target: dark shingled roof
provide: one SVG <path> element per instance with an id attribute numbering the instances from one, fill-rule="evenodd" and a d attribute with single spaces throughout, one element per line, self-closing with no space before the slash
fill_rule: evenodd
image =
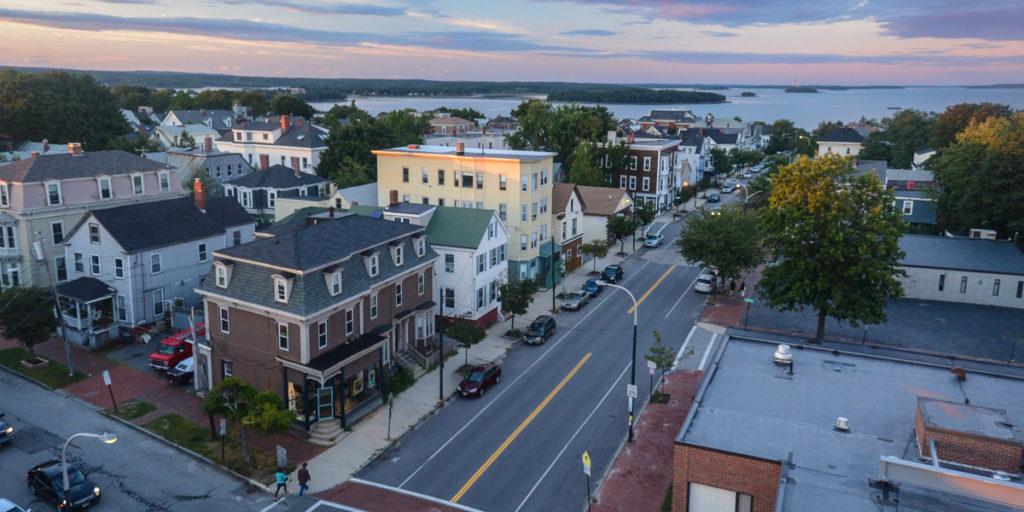
<path id="1" fill-rule="evenodd" d="M 225 184 L 248 188 L 264 188 L 283 189 L 319 184 L 331 181 L 326 178 L 307 173 L 301 173 L 297 177 L 294 170 L 283 165 L 277 164 L 266 169 L 252 172 L 226 182 Z"/>
<path id="2" fill-rule="evenodd" d="M 61 180 L 66 179 L 95 177 L 101 175 L 113 175 L 152 171 L 169 168 L 159 163 L 121 150 L 86 152 L 79 154 L 60 154 L 42 155 L 22 160 L 0 167 L 0 180 L 8 182 L 35 182 L 51 179 Z"/>
<path id="3" fill-rule="evenodd" d="M 866 139 L 856 129 L 843 127 L 844 128 L 838 128 L 830 132 L 819 140 L 819 142 L 834 142 L 857 143 L 863 143 Z"/>
<path id="4" fill-rule="evenodd" d="M 57 291 L 58 295 L 71 298 L 80 302 L 87 303 L 95 300 L 113 296 L 117 291 L 105 283 L 93 277 L 81 277 L 69 282 L 64 283 L 57 286 Z"/>
<path id="5" fill-rule="evenodd" d="M 290 125 L 289 130 L 281 135 L 276 141 L 266 142 L 259 140 L 245 140 L 244 144 L 313 148 L 321 148 L 326 146 L 326 139 L 328 135 L 328 131 L 311 123 L 303 121 L 300 125 L 294 121 L 299 118 L 295 117 Z M 246 121 L 235 126 L 234 130 L 251 131 L 268 131 L 279 130 L 281 126 L 278 118 L 270 118 L 277 121 Z M 236 142 L 232 130 L 224 134 L 217 140 L 223 142 Z"/>
<path id="6" fill-rule="evenodd" d="M 389 206 L 384 210 L 389 213 L 407 215 L 421 215 L 437 207 L 435 206 L 418 203 L 400 202 Z"/>
<path id="7" fill-rule="evenodd" d="M 1011 242 L 953 237 L 946 237 L 923 235 L 904 235 L 899 242 L 900 247 L 906 254 L 901 263 L 905 266 L 983 272 L 1005 274 L 1024 275 L 1024 253 Z"/>
<path id="8" fill-rule="evenodd" d="M 226 228 L 255 222 L 234 198 L 228 197 L 207 199 L 205 213 L 198 209 L 190 197 L 180 198 L 129 205 L 106 209 L 93 210 L 81 220 L 71 232 L 68 237 L 90 218 L 96 218 L 126 252 L 132 253 L 207 237 L 224 232 Z"/>

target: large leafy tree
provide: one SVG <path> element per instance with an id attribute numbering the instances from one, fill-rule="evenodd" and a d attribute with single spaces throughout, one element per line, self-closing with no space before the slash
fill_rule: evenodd
<path id="1" fill-rule="evenodd" d="M 322 125 L 331 130 L 336 126 L 340 125 L 343 119 L 348 123 L 355 123 L 372 119 L 372 116 L 367 112 L 356 107 L 355 100 L 352 100 L 350 105 L 341 105 L 337 104 L 332 107 L 324 114 Z"/>
<path id="2" fill-rule="evenodd" d="M 826 318 L 831 317 L 857 326 L 863 323 L 879 323 L 886 320 L 886 302 L 901 297 L 903 292 L 898 276 L 906 274 L 898 265 L 904 255 L 897 244 L 905 226 L 901 214 L 893 205 L 893 191 L 885 189 L 875 177 L 870 175 L 855 176 L 849 159 L 833 155 L 825 155 L 813 160 L 802 158 L 793 164 L 782 168 L 772 180 L 773 187 L 768 207 L 763 210 L 761 228 L 770 257 L 757 288 L 769 306 L 783 311 L 813 308 L 818 314 L 817 339 L 823 338 Z"/>
<path id="3" fill-rule="evenodd" d="M 244 91 L 234 96 L 234 101 L 244 106 L 251 107 L 252 113 L 256 116 L 263 116 L 269 111 L 269 103 L 264 93 L 257 91 Z"/>
<path id="4" fill-rule="evenodd" d="M 22 286 L 20 287 L 7 287 L 0 295 L 0 325 L 3 329 L 4 336 L 17 341 L 28 349 L 32 360 L 37 359 L 34 349 L 35 345 L 48 340 L 56 328 L 57 322 L 53 312 L 54 303 L 52 295 L 45 289 L 32 286 Z"/>
<path id="5" fill-rule="evenodd" d="M 884 118 L 881 123 L 882 128 L 881 132 L 872 133 L 865 142 L 860 157 L 866 160 L 887 160 L 889 167 L 901 169 L 910 168 L 913 162 L 914 153 L 919 150 L 929 148 L 931 141 L 931 136 L 935 121 L 934 115 L 913 109 L 904 109 L 890 118 Z"/>
<path id="6" fill-rule="evenodd" d="M 806 130 L 796 127 L 794 123 L 787 119 L 779 119 L 772 124 L 769 130 L 770 136 L 769 143 L 765 149 L 765 153 L 769 155 L 787 151 L 793 151 L 807 155 L 813 155 L 815 147 L 810 135 Z"/>
<path id="7" fill-rule="evenodd" d="M 512 282 L 506 282 L 499 285 L 499 300 L 502 305 L 502 309 L 512 314 L 510 330 L 515 331 L 514 325 L 515 318 L 526 313 L 529 306 L 533 300 L 533 295 L 536 291 L 538 287 L 537 283 L 531 279 L 522 279 Z"/>
<path id="8" fill-rule="evenodd" d="M 727 151 L 716 147 L 710 150 L 714 169 L 714 173 L 718 176 L 723 176 L 732 170 L 732 165 Z"/>
<path id="9" fill-rule="evenodd" d="M 716 268 L 723 277 L 739 278 L 743 273 L 760 265 L 764 260 L 764 252 L 760 243 L 759 220 L 757 215 L 751 211 L 746 212 L 730 205 L 719 209 L 719 215 L 699 215 L 690 217 L 685 224 L 676 242 L 680 255 L 689 262 L 696 263 L 703 267 Z"/>
<path id="10" fill-rule="evenodd" d="M 271 390 L 259 394 L 256 388 L 237 377 L 229 377 L 212 388 L 201 407 L 211 417 L 211 428 L 213 415 L 221 415 L 239 426 L 241 440 L 243 447 L 244 459 L 247 463 L 250 459 L 248 439 L 248 430 L 252 429 L 258 432 L 268 433 L 285 431 L 289 428 L 295 416 L 294 412 L 288 409 L 281 398 Z"/>
<path id="11" fill-rule="evenodd" d="M 593 186 L 606 186 L 605 171 L 598 166 L 601 152 L 595 143 L 585 141 L 580 143 L 577 149 L 569 158 L 568 165 L 569 169 L 568 182 L 578 185 Z"/>
<path id="12" fill-rule="evenodd" d="M 581 245 L 580 249 L 583 254 L 591 256 L 594 264 L 594 271 L 596 271 L 596 264 L 598 259 L 606 257 L 608 253 L 609 247 L 605 240 L 597 239 Z"/>
<path id="13" fill-rule="evenodd" d="M 321 159 L 316 169 L 318 175 L 334 179 L 339 187 L 358 185 L 375 181 L 377 165 L 372 150 L 403 145 L 402 139 L 393 129 L 386 124 L 370 117 L 344 126 L 336 124 L 331 128 L 326 143 L 327 148 L 321 155 Z"/>
<path id="14" fill-rule="evenodd" d="M 483 340 L 486 336 L 486 331 L 478 324 L 474 322 L 465 321 L 461 321 L 449 326 L 445 330 L 445 334 L 459 343 L 462 347 L 466 349 L 465 358 L 465 364 L 468 364 L 468 354 L 471 347 Z"/>
<path id="15" fill-rule="evenodd" d="M 990 103 L 977 104 L 965 103 L 949 106 L 945 111 L 936 117 L 932 137 L 932 148 L 941 149 L 954 143 L 957 135 L 972 123 L 980 123 L 991 117 L 1008 117 L 1013 113 L 1013 109 L 1006 105 Z"/>
<path id="16" fill-rule="evenodd" d="M 109 88 L 95 81 L 91 75 L 56 71 L 36 73 L 25 73 L 7 69 L 0 72 L 0 132 L 15 138 L 39 141 L 47 138 L 51 143 L 82 142 L 95 149 L 100 149 L 113 139 L 129 132 L 130 128 L 120 112 L 117 99 Z"/>
<path id="17" fill-rule="evenodd" d="M 1001 236 L 1010 237 L 1017 233 L 1024 233 L 1024 113 L 1016 113 L 1009 117 L 991 117 L 981 123 L 969 125 L 957 138 L 957 142 L 947 147 L 932 165 L 937 180 L 941 187 L 938 193 L 938 218 L 940 225 L 952 229 L 986 228 L 995 229 Z"/>
<path id="18" fill-rule="evenodd" d="M 817 140 L 824 136 L 837 129 L 845 127 L 845 124 L 841 121 L 821 121 L 816 128 L 812 132 L 812 134 Z"/>
<path id="19" fill-rule="evenodd" d="M 232 108 L 233 100 L 231 91 L 223 89 L 204 89 L 197 94 L 194 99 L 197 108 L 204 109 L 214 109 L 229 110 Z"/>
<path id="20" fill-rule="evenodd" d="M 196 108 L 195 98 L 186 91 L 179 91 L 172 97 L 168 106 L 168 110 L 192 110 Z"/>
<path id="21" fill-rule="evenodd" d="M 397 110 L 384 115 L 378 122 L 395 134 L 394 135 L 397 145 L 420 144 L 423 142 L 423 135 L 430 132 L 429 120 L 423 117 L 415 117 L 405 110 Z"/>
<path id="22" fill-rule="evenodd" d="M 614 238 L 620 242 L 620 253 L 624 253 L 624 244 L 625 238 L 635 231 L 636 225 L 634 220 L 630 217 L 629 217 L 619 215 L 610 217 L 607 222 L 607 227 L 608 231 Z"/>
<path id="23" fill-rule="evenodd" d="M 312 106 L 296 96 L 288 94 L 280 94 L 275 96 L 271 99 L 269 104 L 270 108 L 275 114 L 282 115 L 292 115 L 304 117 L 306 119 L 312 119 L 316 111 Z"/>
<path id="24" fill-rule="evenodd" d="M 607 132 L 615 128 L 614 120 L 610 112 L 603 106 L 585 106 L 574 104 L 556 106 L 540 100 L 530 100 L 522 103 L 512 111 L 512 116 L 518 119 L 520 129 L 513 133 L 505 135 L 506 143 L 513 149 L 557 152 L 555 160 L 562 163 L 567 162 L 570 154 L 577 149 L 580 141 L 599 141 L 606 137 Z"/>

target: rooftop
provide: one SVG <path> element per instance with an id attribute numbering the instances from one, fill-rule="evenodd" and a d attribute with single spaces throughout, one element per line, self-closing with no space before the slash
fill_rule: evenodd
<path id="1" fill-rule="evenodd" d="M 862 143 L 866 140 L 864 136 L 854 128 L 843 127 L 841 128 L 837 128 L 820 138 L 818 142 L 832 142 L 855 143 Z"/>
<path id="2" fill-rule="evenodd" d="M 686 422 L 677 437 L 679 443 L 781 462 L 791 459 L 784 486 L 779 488 L 783 496 L 781 511 L 827 510 L 836 512 L 874 510 L 924 511 L 1013 510 L 972 497 L 928 490 L 904 482 L 898 489 L 898 508 L 882 508 L 877 501 L 879 490 L 869 486 L 869 480 L 878 479 L 881 456 L 891 456 L 917 463 L 921 461 L 914 432 L 918 397 L 962 403 L 969 398 L 971 404 L 1003 409 L 1013 425 L 1024 425 L 1024 403 L 1019 398 L 1024 391 L 1024 379 L 969 372 L 965 381 L 958 381 L 947 367 L 855 354 L 810 346 L 794 345 L 792 374 L 772 361 L 777 344 L 732 336 L 725 340 L 707 374 Z M 832 428 L 838 416 L 848 418 L 849 433 Z"/>
<path id="3" fill-rule="evenodd" d="M 48 179 L 64 179 L 89 178 L 101 175 L 112 175 L 154 171 L 168 168 L 151 160 L 120 150 L 112 151 L 88 151 L 78 154 L 47 154 L 11 163 L 0 168 L 0 181 L 11 182 L 36 182 Z"/>
<path id="4" fill-rule="evenodd" d="M 284 189 L 320 184 L 330 182 L 330 180 L 314 174 L 304 173 L 299 173 L 288 167 L 279 164 L 268 167 L 264 170 L 257 170 L 226 182 L 225 184 L 239 187 L 252 188 L 261 188 Z"/>
<path id="5" fill-rule="evenodd" d="M 465 157 L 482 158 L 501 160 L 516 160 L 525 163 L 539 162 L 547 158 L 553 158 L 558 153 L 550 152 L 517 150 L 505 149 L 487 149 L 466 147 L 463 155 L 458 155 L 456 147 L 424 145 L 413 145 L 401 146 L 388 149 L 374 150 L 373 154 L 393 154 L 428 155 L 457 158 Z"/>
<path id="6" fill-rule="evenodd" d="M 1006 241 L 908 234 L 903 236 L 899 242 L 900 247 L 906 254 L 901 263 L 905 266 L 984 272 L 1007 274 L 1024 275 L 1024 253 L 1014 244 Z"/>
<path id="7" fill-rule="evenodd" d="M 429 223 L 426 230 L 426 235 L 432 246 L 446 246 L 476 249 L 487 232 L 488 227 L 494 216 L 493 210 L 438 206 Z"/>

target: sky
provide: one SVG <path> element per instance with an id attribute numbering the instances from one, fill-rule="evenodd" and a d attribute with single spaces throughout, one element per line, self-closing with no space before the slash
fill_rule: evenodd
<path id="1" fill-rule="evenodd" d="M 176 71 L 256 76 L 504 81 L 554 81 L 619 83 L 712 84 L 939 85 L 1024 83 L 1024 5 L 1021 0 L 692 0 L 487 0 L 465 1 L 432 0 L 360 2 L 317 0 L 0 0 L 0 65 L 81 69 Z"/>

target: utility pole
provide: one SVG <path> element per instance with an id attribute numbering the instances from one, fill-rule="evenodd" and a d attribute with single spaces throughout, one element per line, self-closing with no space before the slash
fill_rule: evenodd
<path id="1" fill-rule="evenodd" d="M 32 251 L 37 260 L 41 261 L 47 273 L 52 293 L 54 298 L 57 315 L 62 338 L 64 342 L 69 377 L 74 375 L 69 343 L 66 332 L 66 325 L 64 321 L 63 314 L 61 310 L 54 277 L 49 267 L 46 255 L 43 235 L 40 231 L 36 231 L 38 248 L 38 251 Z"/>
<path id="2" fill-rule="evenodd" d="M 443 332 L 444 320 L 444 306 L 445 300 L 444 289 L 439 286 L 440 296 L 440 311 L 437 332 L 439 339 L 439 347 L 440 351 L 439 356 L 439 402 L 444 402 L 444 387 L 443 383 L 444 379 L 444 362 L 445 358 L 444 347 L 444 336 Z"/>

